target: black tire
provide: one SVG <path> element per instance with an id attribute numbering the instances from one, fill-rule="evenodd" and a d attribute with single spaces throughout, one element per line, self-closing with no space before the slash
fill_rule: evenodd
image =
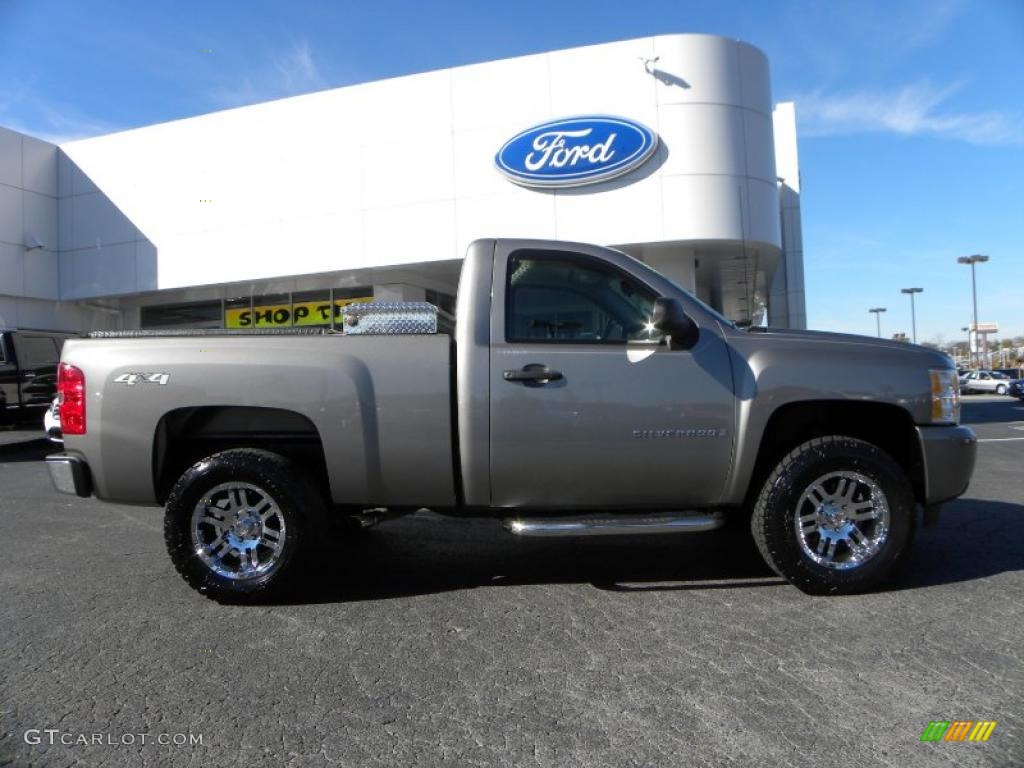
<path id="1" fill-rule="evenodd" d="M 828 436 L 805 442 L 783 458 L 763 486 L 751 517 L 751 529 L 758 548 L 768 565 L 795 586 L 809 594 L 841 595 L 863 592 L 877 587 L 893 575 L 908 555 L 916 526 L 916 507 L 912 489 L 901 467 L 885 452 L 871 443 L 843 436 Z M 828 497 L 820 505 L 810 498 L 816 488 L 817 498 Z"/>
<path id="2" fill-rule="evenodd" d="M 166 545 L 175 567 L 188 584 L 208 598 L 228 603 L 255 602 L 280 595 L 294 576 L 302 554 L 314 537 L 311 523 L 323 512 L 323 500 L 309 480 L 286 457 L 261 449 L 232 449 L 209 456 L 194 464 L 177 480 L 167 499 L 164 527 Z"/>

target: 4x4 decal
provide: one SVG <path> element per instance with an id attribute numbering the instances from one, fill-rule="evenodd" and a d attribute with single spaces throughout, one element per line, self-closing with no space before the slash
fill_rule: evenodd
<path id="1" fill-rule="evenodd" d="M 126 373 L 114 378 L 114 383 L 125 384 L 129 386 L 137 384 L 148 384 L 167 385 L 169 378 L 169 374 L 165 373 Z"/>

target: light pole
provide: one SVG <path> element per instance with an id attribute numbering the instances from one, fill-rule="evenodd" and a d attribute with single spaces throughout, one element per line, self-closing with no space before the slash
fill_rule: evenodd
<path id="1" fill-rule="evenodd" d="M 914 298 L 914 294 L 923 292 L 923 288 L 902 288 L 901 293 L 910 295 L 912 312 L 912 335 L 913 343 L 917 343 L 916 334 L 916 319 Z"/>
<path id="2" fill-rule="evenodd" d="M 886 308 L 882 307 L 870 308 L 868 312 L 874 313 L 876 317 L 877 333 L 878 337 L 881 338 L 880 325 L 880 313 L 886 312 Z"/>
<path id="3" fill-rule="evenodd" d="M 978 334 L 978 324 L 977 301 L 975 270 L 975 264 L 987 262 L 990 258 L 986 255 L 974 254 L 974 255 L 958 257 L 957 262 L 961 264 L 969 264 L 971 268 L 973 307 L 973 328 L 975 341 L 977 342 Z M 972 361 L 977 362 L 979 357 L 976 350 Z M 975 368 L 980 368 L 980 365 L 971 365 Z"/>
<path id="4" fill-rule="evenodd" d="M 961 330 L 967 333 L 967 344 L 966 349 L 967 367 L 971 367 L 971 337 L 970 326 L 966 327 L 962 327 Z"/>

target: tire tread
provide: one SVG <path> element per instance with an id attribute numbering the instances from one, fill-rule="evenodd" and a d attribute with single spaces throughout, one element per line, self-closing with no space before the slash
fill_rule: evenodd
<path id="1" fill-rule="evenodd" d="M 909 550 L 916 522 L 912 488 L 902 469 L 886 452 L 871 443 L 842 435 L 829 435 L 812 439 L 797 446 L 781 459 L 765 481 L 755 503 L 750 523 L 752 535 L 759 552 L 772 570 L 803 591 L 812 594 L 854 594 L 875 588 L 892 575 Z M 850 578 L 850 574 L 834 575 L 830 580 L 817 577 L 806 568 L 792 568 L 787 565 L 783 548 L 784 538 L 771 535 L 770 527 L 773 520 L 772 505 L 776 500 L 774 491 L 789 479 L 787 475 L 810 453 L 840 447 L 846 444 L 856 451 L 871 450 L 873 459 L 883 466 L 889 476 L 887 481 L 896 485 L 896 499 L 890 499 L 890 514 L 897 503 L 910 503 L 909 531 L 904 542 L 899 543 L 889 568 L 877 569 L 868 577 L 859 579 Z"/>
<path id="2" fill-rule="evenodd" d="M 190 466 L 174 484 L 167 499 L 164 527 L 165 542 L 175 569 L 188 584 L 207 598 L 226 603 L 252 603 L 265 601 L 279 595 L 288 587 L 297 569 L 297 563 L 307 546 L 306 540 L 312 539 L 310 521 L 315 520 L 323 502 L 311 483 L 288 458 L 267 450 L 254 448 L 235 448 L 219 452 L 204 458 Z M 258 468 L 264 482 L 282 489 L 287 497 L 294 497 L 296 509 L 290 511 L 291 535 L 296 537 L 296 547 L 289 558 L 271 578 L 251 583 L 243 582 L 228 584 L 206 568 L 197 565 L 195 555 L 190 550 L 190 531 L 183 517 L 192 515 L 186 499 L 210 469 L 211 461 L 216 463 L 216 471 L 244 474 Z"/>

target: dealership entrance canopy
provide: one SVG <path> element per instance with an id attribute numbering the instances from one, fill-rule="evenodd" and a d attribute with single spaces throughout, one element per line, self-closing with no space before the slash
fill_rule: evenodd
<path id="1" fill-rule="evenodd" d="M 345 302 L 365 300 L 427 300 L 451 311 L 463 253 L 477 238 L 520 237 L 582 241 L 615 246 L 643 260 L 736 321 L 804 328 L 805 318 L 795 121 L 792 104 L 772 105 L 767 57 L 746 42 L 685 33 L 570 49 L 339 88 L 56 145 L 0 127 L 0 326 L 72 329 L 329 325 Z"/>

